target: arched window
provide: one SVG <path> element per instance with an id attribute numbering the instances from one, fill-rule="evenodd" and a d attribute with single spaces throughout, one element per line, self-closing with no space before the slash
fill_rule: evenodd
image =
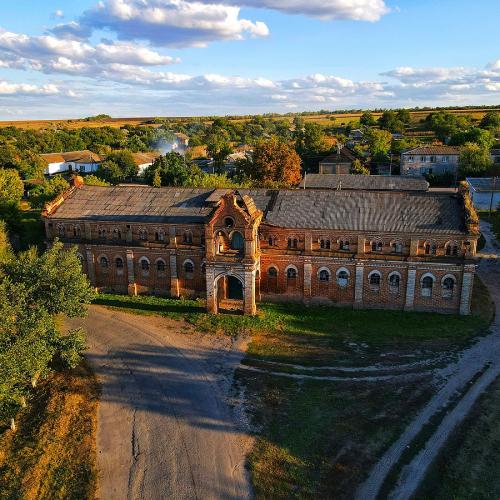
<path id="1" fill-rule="evenodd" d="M 183 243 L 186 244 L 192 244 L 193 240 L 193 237 L 191 231 L 184 231 L 183 236 Z"/>
<path id="2" fill-rule="evenodd" d="M 124 267 L 124 263 L 122 258 L 121 257 L 117 257 L 115 260 L 115 265 L 117 269 L 123 269 Z"/>
<path id="3" fill-rule="evenodd" d="M 240 251 L 241 252 L 244 248 L 244 239 L 242 235 L 239 231 L 234 231 L 231 236 L 231 242 L 230 240 L 231 249 Z"/>
<path id="4" fill-rule="evenodd" d="M 323 249 L 330 249 L 331 246 L 330 241 L 331 240 L 325 239 L 320 239 L 320 248 Z"/>
<path id="5" fill-rule="evenodd" d="M 437 245 L 434 243 L 432 243 L 426 242 L 424 247 L 426 256 L 427 255 L 436 255 L 437 251 Z"/>
<path id="6" fill-rule="evenodd" d="M 116 227 L 113 231 L 113 237 L 116 239 L 121 239 L 121 230 L 117 228 Z"/>
<path id="7" fill-rule="evenodd" d="M 106 269 L 108 268 L 108 261 L 107 257 L 103 256 L 99 259 L 100 266 L 101 268 Z"/>
<path id="8" fill-rule="evenodd" d="M 83 265 L 84 261 L 84 258 L 82 254 L 78 253 L 76 255 L 80 263 L 80 265 Z"/>
<path id="9" fill-rule="evenodd" d="M 166 265 L 164 261 L 160 259 L 156 261 L 156 268 L 159 273 L 164 273 L 166 269 Z"/>
<path id="10" fill-rule="evenodd" d="M 65 226 L 63 224 L 59 224 L 57 227 L 58 232 L 59 236 L 64 237 L 65 235 Z"/>
<path id="11" fill-rule="evenodd" d="M 370 288 L 373 290 L 378 290 L 380 287 L 381 280 L 381 276 L 380 272 L 376 271 L 372 271 L 368 276 Z"/>
<path id="12" fill-rule="evenodd" d="M 278 273 L 278 271 L 276 267 L 269 267 L 267 273 L 269 277 L 273 278 L 277 277 Z"/>
<path id="13" fill-rule="evenodd" d="M 445 298 L 452 298 L 453 296 L 454 291 L 455 287 L 455 279 L 453 276 L 449 275 L 450 276 L 445 276 L 442 281 L 442 297 Z"/>
<path id="14" fill-rule="evenodd" d="M 381 252 L 383 247 L 383 246 L 382 242 L 378 241 L 372 241 L 371 244 L 371 250 L 374 252 Z"/>
<path id="15" fill-rule="evenodd" d="M 336 278 L 336 279 L 338 286 L 342 288 L 347 287 L 349 279 L 349 274 L 347 270 L 343 268 L 342 268 L 338 270 L 337 269 Z"/>
<path id="16" fill-rule="evenodd" d="M 99 238 L 105 238 L 106 236 L 106 229 L 104 228 L 98 228 L 98 234 Z"/>
<path id="17" fill-rule="evenodd" d="M 186 279 L 192 279 L 194 276 L 194 265 L 192 261 L 188 260 L 184 262 L 183 266 Z"/>
<path id="18" fill-rule="evenodd" d="M 457 256 L 458 254 L 458 245 L 455 243 L 447 243 L 446 246 L 445 250 L 445 254 L 448 256 Z"/>
<path id="19" fill-rule="evenodd" d="M 401 279 L 400 274 L 395 272 L 390 274 L 389 279 L 389 288 L 391 292 L 396 293 L 399 291 Z"/>
<path id="20" fill-rule="evenodd" d="M 143 257 L 143 258 L 140 259 L 140 263 L 141 269 L 143 272 L 148 272 L 150 268 L 150 264 L 149 260 Z"/>
<path id="21" fill-rule="evenodd" d="M 297 238 L 288 238 L 288 240 L 287 244 L 288 248 L 292 249 L 296 249 L 298 245 L 298 241 Z"/>
<path id="22" fill-rule="evenodd" d="M 400 254 L 403 252 L 403 244 L 400 242 L 393 242 L 392 245 L 392 249 L 393 253 Z"/>
<path id="23" fill-rule="evenodd" d="M 277 242 L 277 238 L 273 235 L 269 235 L 268 240 L 268 245 L 271 246 L 276 246 Z"/>
<path id="24" fill-rule="evenodd" d="M 139 236 L 140 240 L 145 241 L 148 239 L 148 234 L 146 230 L 145 229 L 141 229 L 139 232 Z"/>
<path id="25" fill-rule="evenodd" d="M 422 296 L 426 297 L 430 297 L 432 296 L 432 292 L 433 286 L 435 280 L 433 276 L 428 274 L 429 275 L 424 275 L 421 280 L 421 292 Z"/>
<path id="26" fill-rule="evenodd" d="M 330 279 L 330 274 L 329 270 L 325 269 L 320 269 L 318 275 L 320 283 L 321 282 L 328 282 Z"/>
<path id="27" fill-rule="evenodd" d="M 155 232 L 155 240 L 158 241 L 162 242 L 165 241 L 165 233 L 163 230 L 159 230 Z"/>
<path id="28" fill-rule="evenodd" d="M 293 267 L 289 267 L 286 272 L 287 274 L 287 279 L 289 280 L 293 280 L 297 278 L 297 270 Z"/>
<path id="29" fill-rule="evenodd" d="M 234 221 L 231 217 L 227 217 L 224 219 L 224 223 L 225 227 L 230 228 L 232 228 L 234 225 Z"/>
<path id="30" fill-rule="evenodd" d="M 340 240 L 339 245 L 339 249 L 342 250 L 349 250 L 349 241 L 347 240 Z"/>

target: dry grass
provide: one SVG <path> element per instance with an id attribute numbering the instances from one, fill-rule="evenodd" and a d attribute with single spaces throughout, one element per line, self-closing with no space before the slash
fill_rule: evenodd
<path id="1" fill-rule="evenodd" d="M 87 121 L 83 119 L 49 120 L 0 121 L 0 127 L 12 126 L 24 129 L 29 129 L 33 130 L 62 128 L 75 129 L 85 127 L 98 127 L 109 126 L 115 128 L 119 128 L 125 125 L 144 125 L 157 127 L 161 124 L 155 123 L 147 123 L 152 121 L 154 117 L 131 117 L 129 118 L 115 118 L 92 121 Z M 302 116 L 304 120 L 319 123 L 323 125 L 333 125 L 337 126 L 350 124 L 353 125 L 357 123 L 362 113 L 351 113 L 337 114 L 334 113 L 330 114 L 319 114 Z M 474 119 L 479 120 L 489 109 L 459 109 L 457 110 L 448 110 L 448 112 L 459 115 L 470 115 Z M 427 116 L 431 111 L 422 111 L 411 111 L 411 124 L 416 124 Z M 228 117 L 228 119 L 237 122 L 245 122 L 250 120 L 248 118 Z M 172 117 L 175 121 L 185 122 L 190 120 L 190 117 Z M 277 116 L 274 118 L 293 121 L 294 116 Z M 375 118 L 379 117 L 382 113 L 373 113 Z M 204 123 L 210 123 L 210 119 L 206 119 Z"/>
<path id="2" fill-rule="evenodd" d="M 33 399 L 25 410 L 19 415 L 17 433 L 6 429 L 0 436 L 0 498 L 31 500 L 38 499 L 95 499 L 97 481 L 95 444 L 97 411 L 99 394 L 97 381 L 87 365 L 83 363 L 73 371 L 56 372 L 39 385 Z"/>

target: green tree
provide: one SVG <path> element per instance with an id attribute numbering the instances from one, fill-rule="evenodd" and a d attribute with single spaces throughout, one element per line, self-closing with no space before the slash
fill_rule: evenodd
<path id="1" fill-rule="evenodd" d="M 482 147 L 475 143 L 466 143 L 460 154 L 459 161 L 459 173 L 462 178 L 469 177 L 480 177 L 488 174 L 492 166 L 492 161 L 490 156 L 489 149 Z"/>
<path id="2" fill-rule="evenodd" d="M 450 145 L 460 146 L 469 143 L 475 143 L 482 147 L 486 149 L 490 149 L 495 142 L 495 138 L 493 134 L 490 130 L 487 130 L 476 127 L 472 127 L 467 130 L 458 132 L 453 134 L 449 142 Z"/>
<path id="3" fill-rule="evenodd" d="M 160 170 L 157 168 L 155 168 L 154 173 L 152 179 L 151 185 L 158 188 L 161 187 L 161 179 Z"/>
<path id="4" fill-rule="evenodd" d="M 110 186 L 110 183 L 92 174 L 90 174 L 83 177 L 85 185 L 98 186 Z"/>
<path id="5" fill-rule="evenodd" d="M 111 170 L 116 173 L 120 172 L 119 176 L 114 175 L 115 180 L 104 179 L 114 183 L 123 181 L 129 178 L 137 177 L 139 169 L 130 150 L 120 150 L 114 151 L 107 155 L 106 161 L 114 163 L 118 167 L 118 171 L 114 166 Z M 99 176 L 100 169 L 98 167 L 97 174 Z"/>
<path id="6" fill-rule="evenodd" d="M 80 353 L 84 347 L 84 336 L 82 330 L 74 330 L 64 334 L 60 332 L 56 319 L 57 315 L 80 316 L 85 313 L 85 305 L 93 299 L 93 291 L 83 273 L 74 248 L 70 250 L 64 249 L 62 243 L 56 242 L 52 248 L 40 256 L 34 248 L 20 254 L 15 258 L 9 257 L 2 259 L 0 266 L 0 313 L 3 319 L 0 341 L 0 419 L 13 418 L 18 408 L 25 402 L 38 379 L 46 375 L 54 365 L 54 361 L 58 361 L 68 366 L 75 366 L 80 359 Z M 4 231 L 0 236 L 0 243 L 6 240 Z"/>
<path id="7" fill-rule="evenodd" d="M 231 154 L 233 150 L 225 132 L 223 129 L 219 129 L 212 132 L 207 139 L 207 153 L 213 160 L 214 164 L 214 168 L 217 173 L 221 173 L 223 169 L 225 160 L 229 154 Z"/>
<path id="8" fill-rule="evenodd" d="M 482 118 L 480 123 L 480 127 L 484 129 L 488 129 L 496 133 L 500 130 L 500 113 L 497 111 L 488 111 Z"/>
<path id="9" fill-rule="evenodd" d="M 17 171 L 13 169 L 0 169 L 0 206 L 13 205 L 17 207 L 24 193 L 24 185 Z"/>
<path id="10" fill-rule="evenodd" d="M 374 161 L 381 162 L 386 161 L 391 147 L 392 139 L 392 135 L 388 130 L 369 129 L 366 134 L 366 138 L 368 142 L 368 145 L 371 156 Z"/>
<path id="11" fill-rule="evenodd" d="M 363 165 L 359 159 L 355 159 L 357 160 L 354 160 L 351 166 L 350 172 L 351 174 L 362 175 L 370 175 L 370 170 Z"/>
<path id="12" fill-rule="evenodd" d="M 197 176 L 202 176 L 203 172 L 196 166 L 190 163 L 186 163 L 185 159 L 176 152 L 170 152 L 155 159 L 153 163 L 145 170 L 144 175 L 146 182 L 150 185 L 158 185 L 158 176 L 159 174 L 162 186 L 190 186 L 194 182 L 193 178 Z"/>
<path id="13" fill-rule="evenodd" d="M 387 130 L 393 133 L 398 132 L 398 133 L 403 132 L 405 127 L 405 123 L 400 119 L 399 114 L 392 110 L 388 110 L 383 112 L 383 113 L 378 120 L 379 125 L 382 129 Z"/>
<path id="14" fill-rule="evenodd" d="M 368 127 L 375 126 L 377 123 L 376 119 L 370 111 L 366 111 L 361 115 L 360 120 L 360 124 Z"/>
<path id="15" fill-rule="evenodd" d="M 55 198 L 61 193 L 69 189 L 70 185 L 62 176 L 55 176 L 46 180 L 41 184 L 35 186 L 29 193 L 29 197 L 32 207 L 37 208 L 43 208 L 44 205 Z"/>
<path id="16" fill-rule="evenodd" d="M 424 123 L 425 123 L 428 129 L 434 131 L 438 139 L 445 142 L 453 135 L 463 130 L 465 130 L 470 126 L 471 120 L 470 116 L 460 116 L 444 111 L 438 111 L 440 112 L 431 113 L 427 116 Z"/>

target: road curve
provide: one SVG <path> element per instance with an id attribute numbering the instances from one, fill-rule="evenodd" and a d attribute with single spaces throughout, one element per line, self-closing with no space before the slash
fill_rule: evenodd
<path id="1" fill-rule="evenodd" d="M 244 465 L 245 451 L 250 439 L 237 428 L 220 383 L 220 367 L 230 371 L 239 361 L 241 353 L 202 342 L 198 336 L 181 334 L 176 323 L 159 318 L 143 317 L 108 310 L 98 306 L 90 306 L 87 319 L 69 321 L 69 327 L 83 326 L 86 330 L 89 344 L 87 356 L 101 383 L 102 392 L 98 418 L 97 451 L 100 474 L 99 497 L 105 500 L 174 498 L 179 499 L 244 499 L 252 496 Z"/>

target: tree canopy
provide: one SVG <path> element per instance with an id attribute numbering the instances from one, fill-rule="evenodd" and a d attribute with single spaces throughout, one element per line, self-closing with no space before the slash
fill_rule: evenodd
<path id="1" fill-rule="evenodd" d="M 0 336 L 0 420 L 12 419 L 19 408 L 29 396 L 31 388 L 36 385 L 36 381 L 48 373 L 56 362 L 72 367 L 80 361 L 80 353 L 84 347 L 84 336 L 82 330 L 74 330 L 64 334 L 60 332 L 56 318 L 57 314 L 65 314 L 69 316 L 82 316 L 85 312 L 85 305 L 93 299 L 93 291 L 82 271 L 75 249 L 64 249 L 61 243 L 57 242 L 41 256 L 33 248 L 14 257 L 8 246 L 4 225 L 0 225 L 0 313 L 3 319 L 3 324 Z"/>
<path id="2" fill-rule="evenodd" d="M 32 207 L 41 209 L 48 202 L 54 199 L 59 194 L 67 190 L 70 186 L 64 177 L 57 175 L 45 180 L 40 184 L 34 186 L 29 192 L 29 199 Z"/>
<path id="3" fill-rule="evenodd" d="M 274 186 L 291 187 L 297 185 L 301 179 L 301 164 L 300 157 L 293 148 L 275 136 L 267 140 L 263 140 L 257 143 L 254 149 L 253 156 L 239 163 L 239 167 L 246 178 L 257 183 L 262 186 Z"/>
<path id="4" fill-rule="evenodd" d="M 492 165 L 491 157 L 488 148 L 482 147 L 475 143 L 466 143 L 461 152 L 459 158 L 459 173 L 462 178 L 469 177 L 479 177 L 488 175 Z"/>

